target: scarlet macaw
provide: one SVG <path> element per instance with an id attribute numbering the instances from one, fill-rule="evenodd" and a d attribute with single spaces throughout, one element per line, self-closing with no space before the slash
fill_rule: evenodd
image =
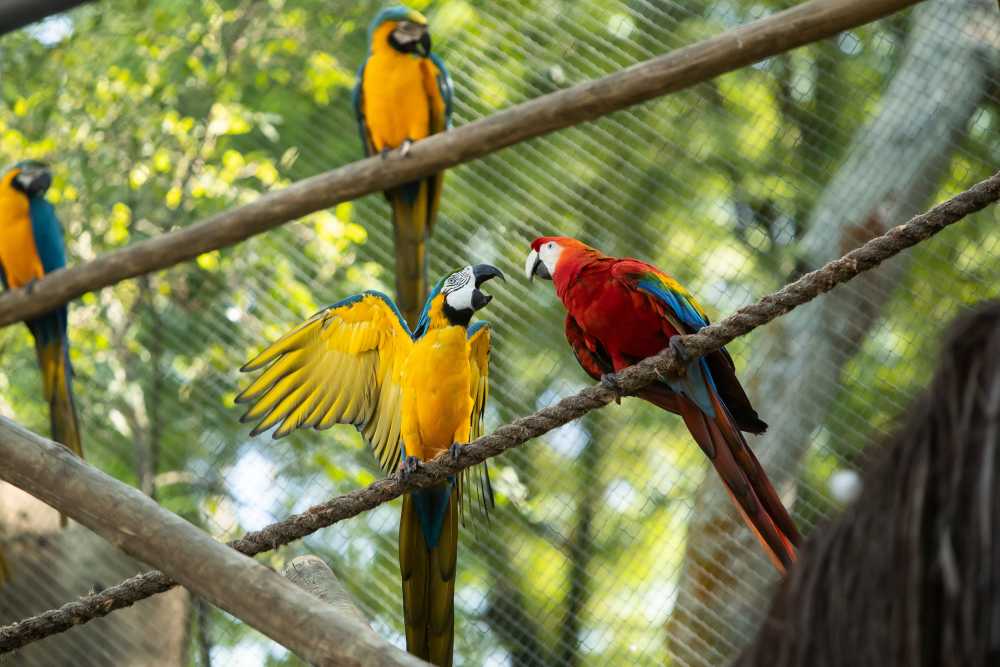
<path id="1" fill-rule="evenodd" d="M 48 166 L 38 161 L 22 161 L 10 168 L 0 179 L 0 279 L 5 289 L 28 287 L 46 274 L 66 266 L 66 253 L 62 228 L 52 206 L 44 197 L 53 179 Z M 67 306 L 63 305 L 26 323 L 35 341 L 36 352 L 42 374 L 44 394 L 49 403 L 52 438 L 82 458 L 82 444 L 72 388 L 72 370 L 69 358 L 69 344 L 67 332 Z"/>
<path id="2" fill-rule="evenodd" d="M 361 433 L 388 474 L 401 463 L 404 474 L 446 450 L 455 455 L 458 447 L 480 436 L 488 386 L 489 326 L 480 320 L 470 326 L 471 316 L 493 299 L 479 290 L 484 281 L 503 275 L 493 266 L 483 264 L 468 266 L 438 282 L 426 302 L 418 325 L 412 333 L 394 303 L 381 292 L 369 291 L 334 303 L 274 343 L 245 365 L 242 371 L 265 371 L 236 398 L 237 402 L 251 404 L 242 421 L 258 421 L 252 436 L 277 426 L 272 437 L 279 438 L 302 426 L 325 430 L 336 423 L 353 424 Z M 436 665 L 452 665 L 454 596 L 460 498 L 469 485 L 460 477 L 404 496 L 399 537 L 399 560 L 402 579 L 404 617 L 408 651 Z M 477 472 L 480 500 L 485 507 L 492 504 L 492 493 L 485 463 Z"/>
<path id="3" fill-rule="evenodd" d="M 368 35 L 368 55 L 358 72 L 353 101 L 365 154 L 371 155 L 402 147 L 405 153 L 412 142 L 446 130 L 451 126 L 452 98 L 452 83 L 443 62 L 431 52 L 431 41 L 426 18 L 417 11 L 400 5 L 382 10 L 370 24 Z M 391 206 L 395 236 L 396 288 L 399 306 L 410 326 L 415 326 L 427 292 L 426 244 L 437 216 L 444 174 L 439 173 L 420 181 L 414 181 L 385 192 Z"/>
<path id="4" fill-rule="evenodd" d="M 615 373 L 671 345 L 673 336 L 694 332 L 710 323 L 703 310 L 687 290 L 667 274 L 640 260 L 609 257 L 575 239 L 564 237 L 543 237 L 533 240 L 525 267 L 527 276 L 552 280 L 557 294 L 567 309 L 565 334 L 581 366 L 593 378 L 615 387 Z M 681 415 L 690 432 L 715 467 L 740 512 L 777 568 L 782 572 L 793 563 L 800 536 L 779 497 L 740 431 L 761 434 L 768 428 L 754 410 L 736 376 L 732 357 L 723 349 L 691 362 L 684 378 L 655 382 L 636 394 L 663 409 Z"/>

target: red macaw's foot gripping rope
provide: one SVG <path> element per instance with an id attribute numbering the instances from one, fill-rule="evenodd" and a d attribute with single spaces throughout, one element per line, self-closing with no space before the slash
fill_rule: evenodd
<path id="1" fill-rule="evenodd" d="M 630 395 L 664 374 L 679 376 L 685 369 L 673 346 L 653 357 L 648 358 L 617 374 L 618 390 L 598 383 L 533 414 L 518 419 L 462 448 L 457 459 L 447 453 L 428 463 L 402 481 L 399 477 L 382 479 L 365 488 L 335 498 L 229 543 L 236 550 L 251 556 L 284 545 L 344 519 L 352 517 L 417 488 L 428 487 L 465 468 L 475 465 L 614 401 L 619 392 Z M 695 358 L 715 350 L 845 282 L 1000 199 L 1000 171 L 966 191 L 874 239 L 855 250 L 706 328 L 680 338 L 689 358 Z M 162 573 L 154 570 L 132 578 L 96 594 L 85 596 L 60 608 L 0 628 L 0 652 L 7 652 L 97 618 L 173 587 L 176 583 Z"/>

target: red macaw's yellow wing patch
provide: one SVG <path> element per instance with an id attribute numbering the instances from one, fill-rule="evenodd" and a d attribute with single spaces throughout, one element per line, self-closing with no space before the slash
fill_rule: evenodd
<path id="1" fill-rule="evenodd" d="M 339 423 L 355 425 L 372 448 L 382 468 L 390 473 L 400 461 L 401 437 L 402 370 L 413 344 L 413 339 L 398 310 L 387 296 L 379 292 L 369 291 L 341 301 L 321 311 L 265 349 L 242 368 L 243 372 L 264 371 L 235 399 L 239 403 L 249 403 L 249 408 L 241 421 L 258 423 L 250 434 L 255 435 L 277 426 L 272 437 L 280 438 L 301 426 L 322 430 Z"/>

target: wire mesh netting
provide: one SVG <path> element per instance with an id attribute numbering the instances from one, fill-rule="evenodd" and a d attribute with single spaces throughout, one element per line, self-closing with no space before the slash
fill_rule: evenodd
<path id="1" fill-rule="evenodd" d="M 552 402 L 589 382 L 562 338 L 562 310 L 549 286 L 518 280 L 530 239 L 549 232 L 576 236 L 608 252 L 650 260 L 685 283 L 718 318 L 991 173 L 1000 159 L 1000 25 L 990 0 L 934 0 L 907 12 L 585 125 L 521 144 L 449 172 L 429 254 L 432 279 L 471 262 L 495 263 L 510 277 L 482 315 L 495 327 L 487 429 Z M 362 151 L 349 98 L 376 2 L 124 0 L 87 6 L 0 39 L 0 156 L 46 158 L 56 169 L 50 195 L 65 226 L 72 264 L 186 224 L 279 186 L 359 158 Z M 498 507 L 489 526 L 464 528 L 456 593 L 456 664 L 469 665 L 723 664 L 748 641 L 764 612 L 774 575 L 679 419 L 628 398 L 493 461 Z M 245 380 L 237 370 L 252 354 L 326 304 L 371 287 L 392 293 L 393 237 L 385 198 L 373 194 L 166 271 L 87 295 L 71 306 L 72 359 L 87 459 L 222 539 L 229 539 L 378 478 L 378 467 L 353 428 L 249 439 L 232 399 Z M 771 431 L 751 442 L 806 533 L 857 493 L 858 471 L 932 367 L 941 325 L 971 303 L 998 296 L 998 213 L 987 210 L 869 275 L 730 345 L 741 380 Z M 455 79 L 455 124 L 464 124 L 525 100 L 604 74 L 782 9 L 793 2 L 615 0 L 494 2 L 411 2 L 429 16 L 434 46 Z M 31 646 L 19 655 L 34 664 L 301 665 L 297 658 L 225 613 L 175 592 L 169 603 L 141 602 L 135 624 L 106 619 Z M 10 623 L 142 569 L 77 526 L 58 533 L 57 520 L 7 489 L 3 492 L 4 541 L 17 583 L 0 595 L 0 620 Z M 399 505 L 396 501 L 260 558 L 276 567 L 300 552 L 319 555 L 335 569 L 381 636 L 403 645 L 396 537 Z M 1 330 L 0 411 L 45 435 L 49 419 L 29 337 L 21 325 Z"/>

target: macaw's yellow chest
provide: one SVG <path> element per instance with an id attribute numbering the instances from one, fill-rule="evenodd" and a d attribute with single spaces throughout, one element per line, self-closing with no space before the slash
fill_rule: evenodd
<path id="1" fill-rule="evenodd" d="M 429 89 L 428 84 L 435 81 L 433 73 L 434 65 L 428 59 L 398 52 L 392 49 L 385 49 L 372 54 L 365 67 L 362 89 L 362 101 L 363 111 L 376 152 L 389 148 L 397 148 L 407 139 L 414 141 L 427 137 L 431 133 L 430 117 L 433 89 Z"/>
<path id="2" fill-rule="evenodd" d="M 37 252 L 31 222 L 27 198 L 20 193 L 5 187 L 0 190 L 0 263 L 3 267 L 4 276 L 10 288 L 20 287 L 35 279 L 40 279 L 45 273 Z"/>
<path id="3" fill-rule="evenodd" d="M 407 454 L 428 461 L 455 443 L 468 443 L 472 407 L 468 342 L 464 328 L 456 325 L 438 329 L 432 329 L 415 344 L 406 362 L 403 373 L 403 399 L 402 430 L 404 446 Z"/>

